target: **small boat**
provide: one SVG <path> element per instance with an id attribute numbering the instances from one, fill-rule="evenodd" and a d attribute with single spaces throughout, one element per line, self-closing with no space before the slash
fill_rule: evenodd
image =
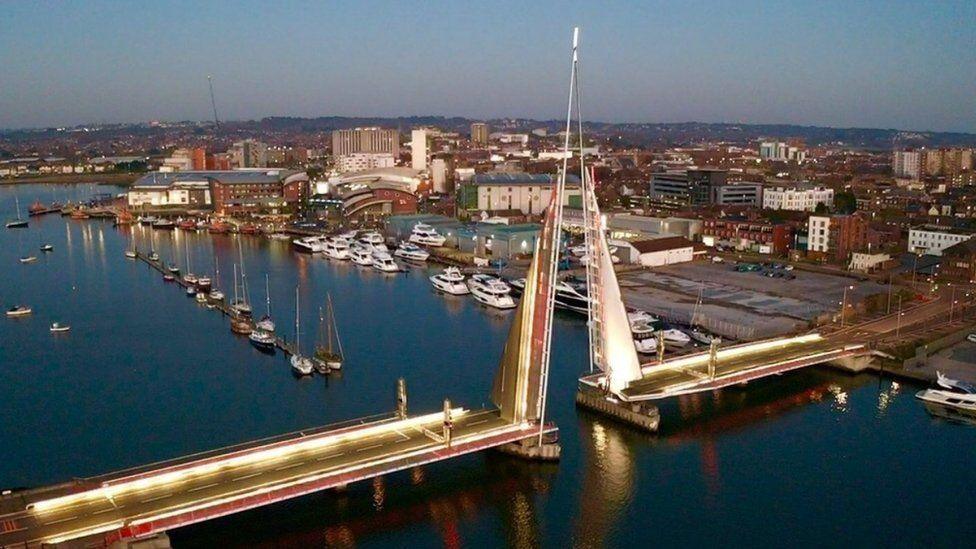
<path id="1" fill-rule="evenodd" d="M 185 289 L 185 292 L 188 297 L 195 297 L 198 292 L 197 292 L 196 288 L 192 285 L 188 285 Z"/>
<path id="2" fill-rule="evenodd" d="M 6 316 L 11 317 L 15 317 L 24 316 L 32 314 L 32 310 L 29 306 L 18 305 L 8 309 L 6 312 Z"/>
<path id="3" fill-rule="evenodd" d="M 183 277 L 184 282 L 189 285 L 195 285 L 198 281 L 198 277 L 192 273 L 190 265 L 190 258 L 188 242 L 189 240 L 188 238 L 184 239 L 186 272 Z"/>
<path id="4" fill-rule="evenodd" d="M 631 329 L 631 333 L 637 352 L 648 354 L 653 354 L 658 352 L 659 338 L 660 328 L 656 325 L 645 319 L 640 319 L 634 320 L 630 320 Z"/>
<path id="5" fill-rule="evenodd" d="M 70 331 L 71 327 L 68 325 L 61 324 L 57 322 L 53 322 L 49 329 L 51 333 L 61 333 Z"/>
<path id="6" fill-rule="evenodd" d="M 169 263 L 166 268 L 168 272 L 177 275 L 181 272 L 179 266 L 174 263 Z"/>
<path id="7" fill-rule="evenodd" d="M 289 240 L 291 239 L 290 235 L 289 235 L 285 233 L 276 232 L 269 235 L 269 238 L 273 240 L 284 241 Z"/>
<path id="8" fill-rule="evenodd" d="M 400 268 L 389 253 L 383 252 L 374 252 L 372 259 L 372 267 L 377 270 L 389 273 L 400 272 Z"/>
<path id="9" fill-rule="evenodd" d="M 54 246 L 51 244 L 45 244 L 39 247 L 42 252 L 51 252 L 54 250 Z"/>
<path id="10" fill-rule="evenodd" d="M 588 314 L 590 301 L 587 293 L 587 289 L 585 280 L 580 280 L 573 277 L 568 277 L 563 280 L 558 282 L 555 287 L 555 291 L 554 300 L 556 307 L 572 311 L 583 314 Z M 524 290 L 525 282 L 525 277 L 508 281 L 514 295 L 521 296 Z"/>
<path id="11" fill-rule="evenodd" d="M 437 247 L 445 245 L 446 237 L 438 233 L 432 226 L 422 223 L 418 223 L 414 227 L 410 236 L 409 241 L 415 244 Z"/>
<path id="12" fill-rule="evenodd" d="M 327 294 L 327 305 L 325 316 L 321 308 L 319 310 L 319 331 L 314 358 L 320 363 L 326 366 L 326 371 L 331 370 L 337 370 L 341 369 L 343 361 L 343 353 L 335 319 L 334 310 L 330 294 Z M 323 334 L 323 327 L 325 327 L 326 334 Z"/>
<path id="13" fill-rule="evenodd" d="M 215 253 L 214 258 L 215 273 L 214 278 L 207 296 L 210 301 L 215 303 L 223 301 L 225 297 L 224 293 L 219 290 L 220 277 L 219 262 Z"/>
<path id="14" fill-rule="evenodd" d="M 249 334 L 249 341 L 254 347 L 263 352 L 273 354 L 275 351 L 275 337 L 270 333 L 260 329 L 261 328 L 256 328 Z"/>
<path id="15" fill-rule="evenodd" d="M 235 315 L 250 318 L 252 314 L 252 308 L 247 297 L 246 279 L 243 270 L 243 264 L 242 262 L 241 273 L 240 294 L 237 279 L 237 269 L 235 264 L 234 279 L 234 297 L 230 306 L 232 311 Z"/>
<path id="16" fill-rule="evenodd" d="M 356 245 L 351 248 L 350 258 L 353 263 L 363 266 L 372 266 L 372 251 L 359 245 Z"/>
<path id="17" fill-rule="evenodd" d="M 691 339 L 700 344 L 709 345 L 714 341 L 718 344 L 721 343 L 721 339 L 713 336 L 710 334 L 698 328 L 693 327 L 684 331 Z"/>
<path id="18" fill-rule="evenodd" d="M 508 309 L 515 308 L 517 304 L 510 294 L 511 289 L 504 281 L 497 277 L 485 274 L 476 274 L 468 279 L 467 284 L 473 297 L 478 301 L 489 306 L 501 309 Z"/>
<path id="19" fill-rule="evenodd" d="M 300 323 L 299 300 L 299 287 L 296 286 L 295 294 L 296 298 L 295 335 L 295 353 L 290 358 L 290 363 L 293 370 L 298 376 L 312 375 L 315 365 L 312 359 L 301 354 L 300 337 Z"/>
<path id="20" fill-rule="evenodd" d="M 47 210 L 47 206 L 46 206 L 37 199 L 29 208 L 29 215 L 37 215 Z"/>
<path id="21" fill-rule="evenodd" d="M 457 267 L 449 267 L 441 273 L 428 277 L 435 289 L 453 295 L 465 295 L 470 293 L 470 290 L 465 283 L 465 277 Z"/>
<path id="22" fill-rule="evenodd" d="M 137 258 L 137 252 L 133 250 L 126 250 L 125 253 L 125 257 L 129 259 L 133 259 Z"/>
<path id="23" fill-rule="evenodd" d="M 247 335 L 251 334 L 253 330 L 252 324 L 245 318 L 238 317 L 231 320 L 231 331 L 236 334 Z"/>
<path id="24" fill-rule="evenodd" d="M 209 224 L 208 231 L 211 234 L 227 234 L 230 230 L 230 225 L 226 223 L 222 222 L 217 222 Z"/>
<path id="25" fill-rule="evenodd" d="M 34 262 L 38 259 L 37 258 L 36 256 L 23 256 L 19 259 L 20 263 L 25 264 Z"/>
<path id="26" fill-rule="evenodd" d="M 187 219 L 179 222 L 177 226 L 180 230 L 185 231 L 192 231 L 194 232 L 198 230 L 197 225 L 195 221 L 191 219 Z"/>
<path id="27" fill-rule="evenodd" d="M 225 297 L 224 293 L 219 290 L 214 289 L 210 291 L 207 295 L 208 299 L 215 302 L 224 301 Z"/>
<path id="28" fill-rule="evenodd" d="M 154 251 L 150 251 L 150 252 L 147 257 L 150 261 L 155 262 L 159 261 L 159 255 L 158 253 Z"/>
<path id="29" fill-rule="evenodd" d="M 424 262 L 429 258 L 430 253 L 416 245 L 408 243 L 401 243 L 395 251 L 394 255 L 406 260 Z"/>
<path id="30" fill-rule="evenodd" d="M 260 234 L 261 232 L 260 228 L 256 225 L 250 224 L 245 224 L 238 227 L 238 234 L 253 235 Z"/>
<path id="31" fill-rule="evenodd" d="M 674 328 L 671 328 L 663 330 L 663 335 L 666 346 L 679 347 L 683 347 L 690 343 L 690 337 L 682 331 Z"/>
<path id="32" fill-rule="evenodd" d="M 948 378 L 937 371 L 936 387 L 917 392 L 915 396 L 926 404 L 927 409 L 937 415 L 951 419 L 956 419 L 970 423 L 976 416 L 976 385 Z"/>
<path id="33" fill-rule="evenodd" d="M 204 291 L 209 290 L 212 284 L 212 279 L 207 276 L 201 276 L 197 279 L 196 284 L 197 288 Z"/>
<path id="34" fill-rule="evenodd" d="M 169 282 L 175 281 L 175 276 L 171 273 L 164 273 L 163 278 L 164 281 Z"/>
<path id="35" fill-rule="evenodd" d="M 74 209 L 70 214 L 70 218 L 76 220 L 82 220 L 89 219 L 91 216 L 87 211 L 79 207 Z"/>
<path id="36" fill-rule="evenodd" d="M 6 223 L 5 227 L 9 229 L 14 228 L 27 228 L 29 225 L 29 221 L 21 217 L 21 214 L 19 204 L 19 200 L 15 194 L 15 199 L 17 215 L 17 218 Z"/>
<path id="37" fill-rule="evenodd" d="M 157 218 L 153 216 L 142 216 L 138 218 L 139 224 L 145 226 L 150 226 L 154 224 L 157 220 Z"/>
<path id="38" fill-rule="evenodd" d="M 207 297 L 208 299 L 207 293 L 201 291 L 196 293 L 195 298 L 195 299 L 198 303 L 203 304 L 207 303 Z"/>
<path id="39" fill-rule="evenodd" d="M 158 230 L 171 230 L 175 229 L 176 225 L 173 221 L 163 218 L 159 218 L 152 223 L 153 229 Z"/>

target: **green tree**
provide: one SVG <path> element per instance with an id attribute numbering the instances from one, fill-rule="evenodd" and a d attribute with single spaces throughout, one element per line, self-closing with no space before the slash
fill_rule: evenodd
<path id="1" fill-rule="evenodd" d="M 844 191 L 836 194 L 835 193 L 834 202 L 835 211 L 841 214 L 849 214 L 854 213 L 857 209 L 857 205 L 856 198 L 853 192 L 848 191 Z"/>
<path id="2" fill-rule="evenodd" d="M 819 215 L 823 215 L 828 213 L 828 209 L 825 203 L 821 202 L 819 202 L 816 206 L 814 212 L 815 214 Z"/>

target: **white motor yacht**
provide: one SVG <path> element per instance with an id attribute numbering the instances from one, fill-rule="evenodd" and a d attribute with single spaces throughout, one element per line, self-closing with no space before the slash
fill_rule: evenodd
<path id="1" fill-rule="evenodd" d="M 389 253 L 383 252 L 374 252 L 372 258 L 372 266 L 373 268 L 383 272 L 400 272 L 400 268 Z"/>
<path id="2" fill-rule="evenodd" d="M 49 329 L 50 333 L 62 333 L 70 331 L 71 327 L 69 325 L 63 324 L 57 322 L 53 322 Z"/>
<path id="3" fill-rule="evenodd" d="M 352 244 L 356 240 L 356 236 L 359 232 L 355 230 L 351 230 L 340 234 L 338 237 L 344 239 L 348 243 Z"/>
<path id="4" fill-rule="evenodd" d="M 350 258 L 353 263 L 364 266 L 371 266 L 373 261 L 371 250 L 359 245 L 356 245 L 351 248 L 350 254 Z"/>
<path id="5" fill-rule="evenodd" d="M 394 255 L 403 259 L 414 261 L 426 261 L 430 255 L 427 251 L 413 244 L 407 243 L 401 243 L 395 251 Z"/>
<path id="6" fill-rule="evenodd" d="M 373 252 L 389 252 L 383 236 L 377 232 L 373 231 L 369 231 L 360 235 L 358 242 L 360 245 Z"/>
<path id="7" fill-rule="evenodd" d="M 446 236 L 440 235 L 432 226 L 422 223 L 415 225 L 408 240 L 412 243 L 427 246 L 432 246 L 436 247 L 443 246 L 446 240 Z"/>
<path id="8" fill-rule="evenodd" d="M 32 314 L 32 308 L 25 306 L 21 305 L 17 305 L 10 308 L 6 311 L 6 316 L 11 317 L 25 316 Z"/>
<path id="9" fill-rule="evenodd" d="M 470 293 L 470 290 L 465 283 L 465 277 L 457 267 L 449 267 L 441 273 L 428 277 L 435 289 L 453 295 L 465 295 Z"/>
<path id="10" fill-rule="evenodd" d="M 677 347 L 683 347 L 690 343 L 691 339 L 689 336 L 682 331 L 677 329 L 663 329 L 663 334 L 666 346 Z"/>
<path id="11" fill-rule="evenodd" d="M 636 320 L 631 320 L 631 329 L 632 335 L 636 349 L 639 353 L 653 354 L 657 352 L 658 346 L 658 336 L 659 328 L 644 318 Z"/>
<path id="12" fill-rule="evenodd" d="M 489 306 L 502 309 L 510 309 L 516 307 L 516 303 L 510 294 L 511 289 L 504 281 L 497 277 L 485 274 L 477 274 L 469 278 L 467 283 L 471 293 L 477 301 Z"/>
<path id="13" fill-rule="evenodd" d="M 709 345 L 715 340 L 716 344 L 721 343 L 721 339 L 710 334 L 698 328 L 693 328 L 684 331 L 686 334 L 690 336 L 691 339 L 698 343 Z"/>
<path id="14" fill-rule="evenodd" d="M 948 378 L 937 371 L 936 387 L 917 392 L 915 397 L 925 402 L 927 406 L 932 405 L 944 408 L 943 412 L 949 412 L 938 415 L 948 416 L 958 415 L 971 420 L 976 414 L 976 385 Z"/>
<path id="15" fill-rule="evenodd" d="M 292 355 L 290 358 L 290 363 L 293 370 L 298 376 L 313 375 L 315 365 L 313 360 L 309 357 L 298 355 Z"/>
<path id="16" fill-rule="evenodd" d="M 313 237 L 305 237 L 296 239 L 292 241 L 293 245 L 298 251 L 308 253 L 320 253 L 324 251 L 324 243 L 322 237 L 311 236 Z"/>
<path id="17" fill-rule="evenodd" d="M 342 260 L 346 260 L 350 258 L 350 251 L 348 242 L 344 239 L 337 237 L 331 237 L 325 241 L 323 251 L 325 256 L 331 259 Z"/>

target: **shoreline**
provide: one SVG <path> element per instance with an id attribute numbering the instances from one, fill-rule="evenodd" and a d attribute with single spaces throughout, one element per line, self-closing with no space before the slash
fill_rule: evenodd
<path id="1" fill-rule="evenodd" d="M 69 185 L 103 183 L 110 185 L 129 186 L 143 174 L 136 173 L 85 173 L 83 174 L 58 174 L 38 176 L 7 178 L 0 178 L 0 186 L 9 186 L 35 184 L 54 184 Z"/>

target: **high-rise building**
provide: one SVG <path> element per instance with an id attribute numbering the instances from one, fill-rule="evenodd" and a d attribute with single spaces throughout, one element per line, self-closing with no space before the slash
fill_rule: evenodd
<path id="1" fill-rule="evenodd" d="M 476 122 L 471 124 L 470 135 L 472 142 L 477 145 L 487 145 L 489 141 L 489 128 L 486 123 Z"/>
<path id="2" fill-rule="evenodd" d="M 893 164 L 893 175 L 896 177 L 908 177 L 914 179 L 919 179 L 922 173 L 922 160 L 923 152 L 918 150 L 900 151 L 893 151 L 892 166 Z"/>
<path id="3" fill-rule="evenodd" d="M 422 171 L 427 169 L 427 132 L 423 129 L 414 129 L 411 133 L 411 165 L 414 170 Z"/>
<path id="4" fill-rule="evenodd" d="M 332 155 L 337 156 L 348 155 L 358 153 L 383 153 L 390 154 L 397 158 L 399 154 L 399 134 L 397 130 L 374 127 L 349 129 L 332 131 Z"/>
<path id="5" fill-rule="evenodd" d="M 242 141 L 234 143 L 229 151 L 233 167 L 240 168 L 267 167 L 267 144 L 251 139 L 247 139 Z"/>
<path id="6" fill-rule="evenodd" d="M 430 166 L 432 184 L 432 188 L 435 193 L 443 194 L 448 192 L 447 183 L 447 162 L 442 158 L 436 158 L 431 161 L 431 168 Z"/>
<path id="7" fill-rule="evenodd" d="M 798 147 L 790 145 L 784 142 L 761 142 L 759 149 L 761 159 L 765 160 L 786 162 L 790 161 L 800 163 L 804 162 L 806 157 L 806 151 Z"/>

